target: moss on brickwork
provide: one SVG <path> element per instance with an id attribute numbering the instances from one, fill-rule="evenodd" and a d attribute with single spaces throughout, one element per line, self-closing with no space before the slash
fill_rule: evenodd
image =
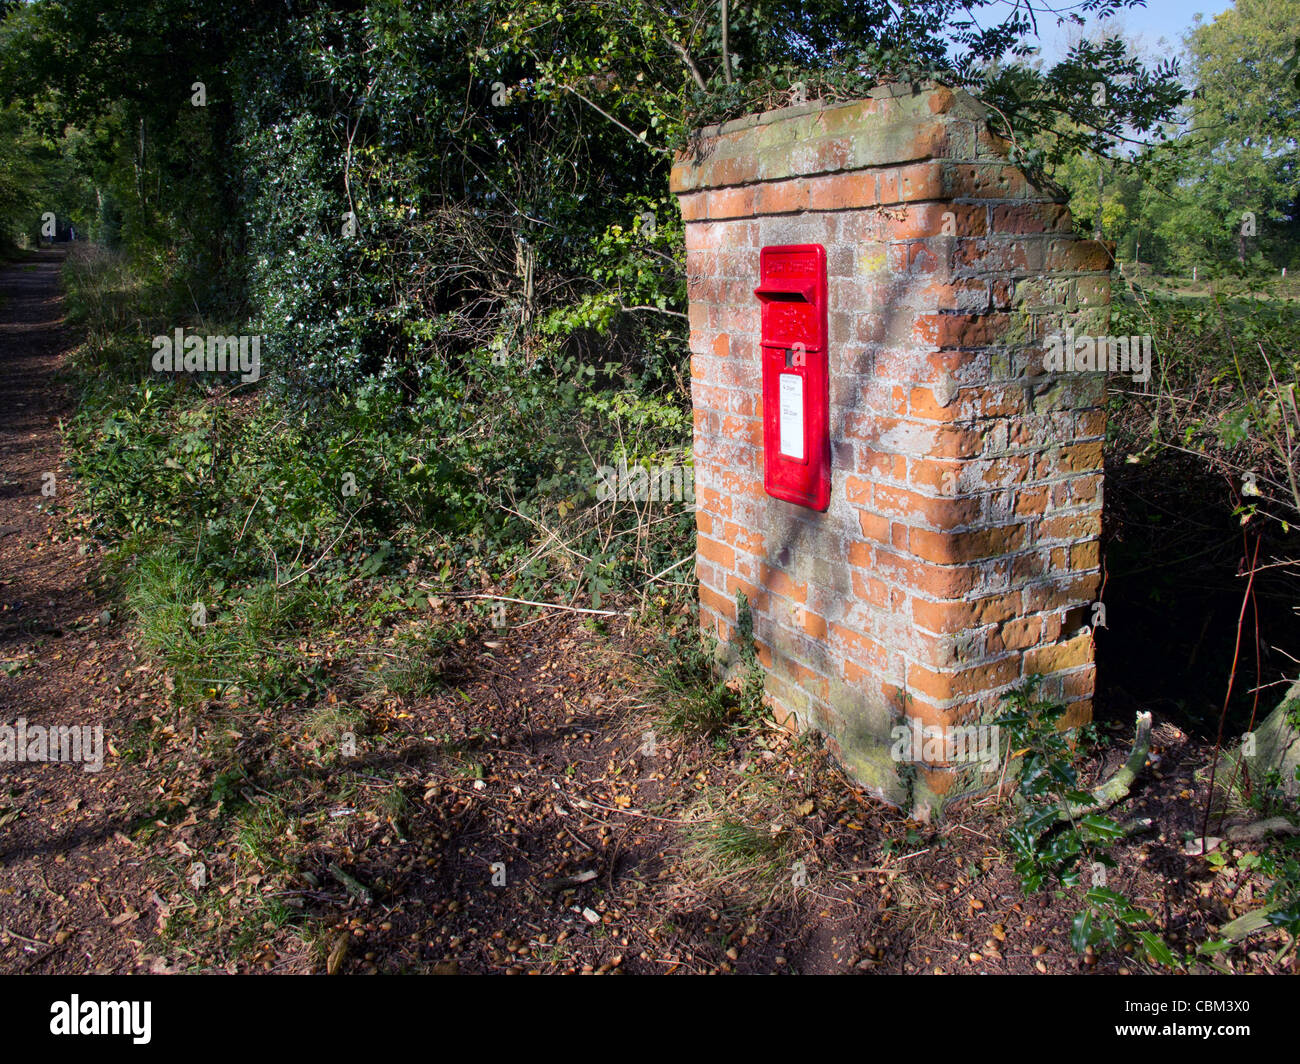
<path id="1" fill-rule="evenodd" d="M 887 86 L 870 100 L 827 106 L 816 102 L 738 119 L 699 130 L 672 170 L 671 187 L 676 193 L 737 183 L 726 163 L 737 158 L 756 158 L 758 179 L 765 181 L 839 171 L 898 165 L 915 160 L 940 156 L 969 160 L 976 152 L 977 123 L 984 122 L 988 111 L 965 92 L 907 86 L 899 93 L 896 86 Z"/>
<path id="2" fill-rule="evenodd" d="M 813 717 L 811 696 L 801 688 L 769 670 L 766 676 L 765 694 L 785 712 L 792 713 L 802 722 L 808 722 Z"/>
<path id="3" fill-rule="evenodd" d="M 878 740 L 888 735 L 893 725 L 893 714 L 878 693 L 873 699 L 870 693 L 838 679 L 832 679 L 829 684 L 827 701 L 835 717 L 843 722 L 842 729 L 851 746 L 863 741 Z"/>
<path id="4" fill-rule="evenodd" d="M 959 803 L 988 792 L 998 784 L 998 774 L 987 774 L 977 767 L 968 767 L 952 773 L 950 781 L 945 779 L 941 788 L 934 786 L 935 778 L 941 774 L 921 772 L 915 773 L 912 780 L 911 808 L 919 814 L 924 809 L 932 816 L 941 816 L 945 810 Z"/>
<path id="5" fill-rule="evenodd" d="M 890 744 L 873 737 L 842 743 L 838 757 L 847 773 L 861 786 L 880 799 L 898 807 L 907 807 L 910 789 L 909 782 L 900 771 L 900 766 L 890 755 Z M 935 801 L 934 808 L 938 808 L 941 803 Z"/>

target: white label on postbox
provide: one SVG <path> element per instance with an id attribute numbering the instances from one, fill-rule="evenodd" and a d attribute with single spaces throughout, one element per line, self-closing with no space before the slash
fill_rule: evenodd
<path id="1" fill-rule="evenodd" d="M 780 395 L 779 450 L 782 455 L 798 460 L 804 460 L 804 421 L 803 380 L 801 376 L 796 374 L 780 374 Z"/>

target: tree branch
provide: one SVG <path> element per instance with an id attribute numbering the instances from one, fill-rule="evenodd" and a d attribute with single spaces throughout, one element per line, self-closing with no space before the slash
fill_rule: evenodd
<path id="1" fill-rule="evenodd" d="M 666 37 L 668 43 L 678 54 L 690 72 L 697 86 L 701 92 L 707 92 L 707 84 L 693 59 L 686 48 L 670 37 Z"/>
<path id="2" fill-rule="evenodd" d="M 1149 749 L 1152 718 L 1149 711 L 1137 715 L 1135 742 L 1126 763 L 1108 780 L 1091 791 L 1092 801 L 1064 806 L 1058 816 L 1058 821 L 1072 821 L 1090 813 L 1109 808 L 1127 796 L 1140 771 L 1144 767 Z"/>
<path id="3" fill-rule="evenodd" d="M 723 71 L 725 83 L 729 86 L 733 83 L 729 50 L 729 5 L 728 0 L 720 0 L 721 38 L 721 44 Z"/>
<path id="4" fill-rule="evenodd" d="M 667 150 L 661 147 L 649 144 L 645 139 L 615 117 L 611 115 L 581 93 L 567 85 L 561 84 L 560 87 L 574 95 L 615 125 L 626 132 L 636 140 L 651 150 L 664 155 L 668 154 Z"/>

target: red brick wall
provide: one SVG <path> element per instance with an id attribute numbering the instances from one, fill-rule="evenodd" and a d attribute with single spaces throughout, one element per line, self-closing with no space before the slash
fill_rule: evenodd
<path id="1" fill-rule="evenodd" d="M 890 730 L 906 716 L 941 725 L 974 721 L 997 707 L 1001 695 L 1033 673 L 1044 674 L 1043 693 L 1069 702 L 1071 724 L 1090 718 L 1094 679 L 1090 604 L 1098 597 L 1104 383 L 1101 375 L 1045 375 L 1042 338 L 1067 324 L 1078 332 L 1106 331 L 1110 259 L 1105 246 L 1073 238 L 1067 208 L 1006 160 L 1007 144 L 989 131 L 982 108 L 963 92 L 888 87 L 857 103 L 784 109 L 705 129 L 674 167 L 672 179 L 687 226 L 701 624 L 725 644 L 733 637 L 739 590 L 750 603 L 770 700 L 780 718 L 821 730 L 850 774 L 886 799 L 933 805 L 953 791 L 956 769 L 922 770 L 913 787 L 889 755 Z M 829 511 L 819 513 L 768 497 L 764 492 L 757 276 L 762 245 L 823 243 L 828 260 L 832 489 Z"/>

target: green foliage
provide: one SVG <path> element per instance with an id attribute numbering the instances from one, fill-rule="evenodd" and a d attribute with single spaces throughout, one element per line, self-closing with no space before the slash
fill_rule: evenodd
<path id="1" fill-rule="evenodd" d="M 1112 950 L 1120 949 L 1126 940 L 1125 931 L 1131 931 L 1152 919 L 1151 914 L 1134 907 L 1126 897 L 1110 889 L 1093 887 L 1085 895 L 1085 908 L 1076 914 L 1071 924 L 1071 943 L 1076 952 L 1082 953 L 1089 948 L 1103 947 Z M 1147 949 L 1148 953 L 1162 963 L 1174 964 L 1173 954 L 1158 936 L 1149 931 L 1134 931 L 1135 935 Z"/>
<path id="2" fill-rule="evenodd" d="M 132 544 L 117 557 L 117 565 L 124 570 L 125 599 L 144 649 L 167 663 L 177 699 L 182 705 L 193 706 L 217 699 L 268 706 L 303 699 L 315 693 L 323 678 L 317 669 L 290 648 L 281 647 L 281 639 L 305 623 L 322 605 L 319 594 L 303 586 L 285 589 L 268 582 L 234 589 L 213 581 L 192 563 L 163 545 L 149 549 Z"/>
<path id="3" fill-rule="evenodd" d="M 667 636 L 664 656 L 667 660 L 656 676 L 655 697 L 662 725 L 669 733 L 712 738 L 728 727 L 752 718 L 754 707 L 723 679 L 718 679 L 711 654 L 699 647 L 698 637 L 693 634 L 683 636 Z"/>
<path id="4" fill-rule="evenodd" d="M 463 625 L 454 625 L 431 632 L 424 630 L 406 633 L 399 637 L 391 650 L 384 649 L 382 664 L 369 678 L 368 682 L 398 696 L 417 698 L 432 695 L 440 686 L 443 669 L 443 658 L 448 644 L 467 635 L 468 629 Z"/>
<path id="5" fill-rule="evenodd" d="M 1033 701 L 1033 686 L 1027 686 L 1007 698 L 1008 709 L 994 721 L 1004 731 L 1012 750 L 1022 751 L 1017 782 L 1018 793 L 1026 804 L 1027 814 L 1010 829 L 1009 838 L 1017 857 L 1015 867 L 1027 891 L 1037 891 L 1054 881 L 1069 887 L 1079 882 L 1081 860 L 1095 852 L 1089 843 L 1107 841 L 1109 825 L 1101 821 L 1062 826 L 1057 818 L 1064 804 L 1087 801 L 1090 796 L 1079 788 L 1070 745 L 1073 737 L 1057 727 L 1065 708 L 1063 704 Z"/>
<path id="6" fill-rule="evenodd" d="M 1026 56 L 1036 24 L 1033 9 L 1000 10 L 999 0 L 932 0 L 900 6 L 880 0 L 772 0 L 731 7 L 725 28 L 714 0 L 697 0 L 669 9 L 639 0 L 615 6 L 564 0 L 446 5 L 426 0 L 304 4 L 290 13 L 271 6 L 247 12 L 209 2 L 51 0 L 10 10 L 0 33 L 0 90 L 39 106 L 43 130 L 72 130 L 66 153 L 96 193 L 95 236 L 123 242 L 134 257 L 173 269 L 202 316 L 250 321 L 266 338 L 274 387 L 317 408 L 376 379 L 408 400 L 442 378 L 459 384 L 488 355 L 556 372 L 567 357 L 605 376 L 601 383 L 684 404 L 685 304 L 680 221 L 664 190 L 671 150 L 701 120 L 784 102 L 797 85 L 810 97 L 860 95 L 884 79 L 933 77 L 989 94 L 1003 113 L 1030 128 L 1077 109 L 1078 95 L 1098 77 L 1117 83 L 1103 129 L 1148 128 L 1181 93 L 1170 70 L 1147 71 L 1131 57 L 1087 45 L 1047 74 L 1002 61 Z M 1096 0 L 1093 13 L 1107 15 L 1131 0 Z M 206 86 L 206 106 L 190 102 L 195 81 Z M 191 55 L 184 64 L 157 62 L 159 53 Z"/>
<path id="7" fill-rule="evenodd" d="M 1063 703 L 1035 699 L 1040 677 L 1036 676 L 1006 698 L 1004 711 L 995 720 L 1019 761 L 1016 783 L 1021 812 L 1007 836 L 1015 857 L 1014 868 L 1028 893 L 1049 887 L 1068 888 L 1080 885 L 1087 871 L 1094 878 L 1071 925 L 1071 944 L 1080 954 L 1089 948 L 1117 949 L 1136 937 L 1149 955 L 1164 963 L 1172 963 L 1172 953 L 1155 932 L 1134 930 L 1153 919 L 1151 914 L 1134 907 L 1127 897 L 1096 882 L 1096 870 L 1116 867 L 1106 848 L 1125 833 L 1122 827 L 1109 817 L 1094 813 L 1062 819 L 1062 813 L 1093 798 L 1079 786 L 1072 744 L 1092 736 L 1091 726 L 1069 732 L 1059 726 L 1066 708 Z"/>
<path id="8" fill-rule="evenodd" d="M 715 738 L 732 728 L 750 726 L 766 713 L 763 701 L 764 673 L 758 661 L 752 637 L 752 621 L 744 621 L 750 612 L 740 592 L 742 624 L 738 626 L 734 646 L 741 668 L 738 680 L 721 675 L 717 657 L 712 647 L 701 643 L 697 632 L 664 634 L 654 686 L 654 696 L 662 726 L 671 733 L 694 737 Z"/>
<path id="9" fill-rule="evenodd" d="M 1235 860 L 1221 849 L 1210 853 L 1206 859 L 1211 868 L 1222 869 L 1233 863 L 1242 873 L 1252 873 L 1263 877 L 1268 883 L 1263 899 L 1268 923 L 1284 928 L 1294 938 L 1300 938 L 1300 839 L 1293 837 L 1277 837 L 1256 850 L 1247 851 Z"/>
<path id="10" fill-rule="evenodd" d="M 1272 880 L 1266 895 L 1266 903 L 1272 907 L 1268 914 L 1269 922 L 1283 928 L 1295 939 L 1300 937 L 1300 839 L 1278 839 L 1260 854 L 1259 872 Z"/>
<path id="11" fill-rule="evenodd" d="M 12 253 L 16 248 L 34 246 L 42 237 L 42 216 L 47 212 L 54 214 L 59 233 L 65 233 L 70 222 L 86 232 L 88 190 L 75 172 L 69 139 L 43 136 L 29 110 L 15 104 L 6 104 L 0 94 L 0 254 Z"/>
<path id="12" fill-rule="evenodd" d="M 1295 940 L 1300 938 L 1300 838 L 1284 834 L 1272 836 L 1236 858 L 1235 865 L 1241 872 L 1259 874 L 1267 883 L 1263 906 L 1269 923 L 1283 927 Z M 1281 816 L 1295 824 L 1298 812 L 1294 794 L 1294 783 L 1300 780 L 1300 766 L 1295 766 L 1292 780 L 1285 780 L 1281 771 L 1274 767 L 1248 782 L 1234 773 L 1233 778 L 1246 799 L 1246 805 L 1264 818 Z M 1277 709 L 1292 736 L 1300 726 L 1300 699 L 1282 703 Z M 1233 860 L 1225 846 L 1208 854 L 1206 860 L 1211 867 L 1222 869 Z"/>
<path id="13" fill-rule="evenodd" d="M 169 603 L 153 620 L 170 626 L 155 643 L 161 648 L 178 631 L 176 646 L 197 659 L 213 640 L 228 647 L 227 631 L 189 632 L 179 618 L 186 594 L 201 598 L 218 617 L 237 618 L 224 604 L 237 590 L 250 592 L 249 609 L 257 611 L 261 588 L 303 591 L 346 602 L 355 583 L 382 594 L 372 608 L 399 610 L 425 598 L 416 583 L 449 588 L 487 580 L 523 598 L 554 594 L 593 596 L 639 586 L 686 555 L 694 523 L 688 497 L 654 503 L 600 498 L 594 461 L 686 464 L 686 454 L 672 448 L 690 423 L 677 404 L 619 391 L 595 391 L 576 360 L 563 363 L 567 378 L 480 360 L 470 381 L 431 376 L 413 399 L 402 403 L 394 391 L 374 383 L 322 409 L 287 406 L 267 391 L 244 395 L 245 385 L 149 372 L 150 346 L 138 317 L 151 317 L 149 288 L 116 256 L 75 256 L 69 262 L 70 301 L 91 331 L 75 362 L 82 399 L 68 432 L 73 469 L 82 485 L 96 533 L 109 541 L 128 541 L 124 553 L 160 551 L 169 564 L 184 562 L 204 586 L 170 593 L 150 582 L 147 595 Z M 217 689 L 249 682 L 233 664 Z M 403 679 L 393 681 L 414 693 L 428 685 L 413 674 Z M 259 643 L 252 636 L 233 640 L 243 647 Z M 142 309 L 142 316 L 121 313 L 127 304 Z"/>
<path id="14" fill-rule="evenodd" d="M 1075 223 L 1117 242 L 1116 257 L 1125 263 L 1140 262 L 1161 272 L 1215 278 L 1244 274 L 1276 276 L 1282 267 L 1300 265 L 1296 252 L 1300 224 L 1295 207 L 1300 198 L 1300 146 L 1294 134 L 1300 117 L 1300 89 L 1286 64 L 1295 47 L 1292 30 L 1300 16 L 1298 0 L 1239 0 L 1211 21 L 1197 22 L 1184 40 L 1188 71 L 1195 90 L 1178 111 L 1177 121 L 1163 125 L 1153 139 L 1124 147 L 1072 153 L 1060 160 L 1052 175 L 1069 189 Z M 1085 118 L 1082 113 L 1061 124 L 1066 130 Z M 1118 37 L 1110 38 L 1116 48 L 1130 48 Z"/>
<path id="15" fill-rule="evenodd" d="M 1300 456 L 1296 450 L 1300 421 L 1295 390 L 1300 383 L 1300 302 L 1276 281 L 1259 284 L 1245 281 L 1221 285 L 1204 298 L 1172 298 L 1136 291 L 1136 297 L 1115 303 L 1110 330 L 1115 335 L 1151 334 L 1153 341 L 1152 389 L 1156 401 L 1140 408 L 1113 403 L 1119 450 L 1139 456 L 1155 445 L 1169 444 L 1204 455 L 1213 467 L 1225 472 L 1241 492 L 1243 525 L 1257 514 L 1285 536 L 1300 515 Z"/>
<path id="16" fill-rule="evenodd" d="M 782 852 L 784 839 L 734 816 L 725 816 L 707 821 L 696 831 L 699 841 L 710 848 L 722 865 L 730 867 L 743 867 L 757 862 L 774 861 Z"/>

